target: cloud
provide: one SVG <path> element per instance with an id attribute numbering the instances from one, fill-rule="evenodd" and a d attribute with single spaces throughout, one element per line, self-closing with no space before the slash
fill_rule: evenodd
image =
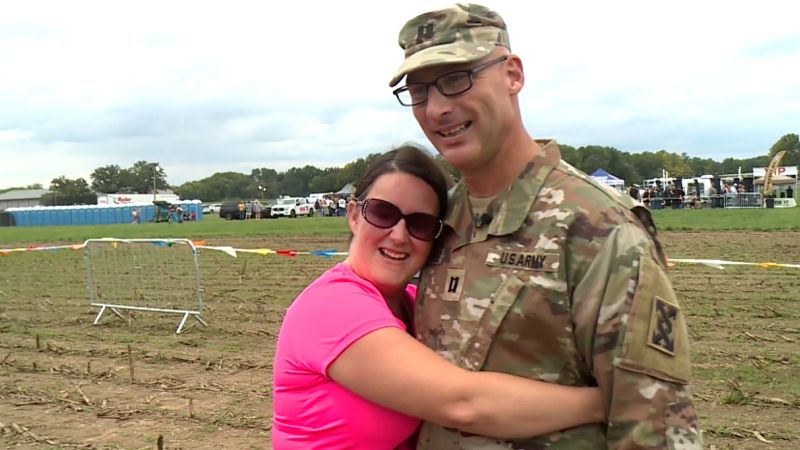
<path id="1" fill-rule="evenodd" d="M 248 172 L 254 167 L 336 166 L 407 141 L 426 142 L 409 111 L 395 102 L 387 83 L 403 57 L 395 38 L 405 20 L 432 7 L 429 1 L 411 0 L 387 8 L 379 2 L 190 2 L 186 1 L 118 3 L 78 0 L 66 3 L 57 1 L 15 2 L 0 15 L 0 145 L 0 187 L 48 182 L 59 175 L 88 178 L 94 168 L 112 163 L 126 167 L 139 160 L 160 161 L 172 184 L 199 179 L 218 171 Z M 527 83 L 520 97 L 525 124 L 534 137 L 553 137 L 569 145 L 609 145 L 628 152 L 663 149 L 717 159 L 761 155 L 782 135 L 795 131 L 800 120 L 800 45 L 794 2 L 700 2 L 680 0 L 662 4 L 625 0 L 608 4 L 586 1 L 539 3 L 497 0 L 491 3 L 508 22 L 513 50 L 523 57 Z"/>

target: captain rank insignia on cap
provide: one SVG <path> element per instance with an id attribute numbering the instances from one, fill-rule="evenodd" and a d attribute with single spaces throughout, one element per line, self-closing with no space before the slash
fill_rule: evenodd
<path id="1" fill-rule="evenodd" d="M 652 306 L 647 345 L 669 355 L 674 355 L 676 346 L 674 329 L 680 310 L 678 306 L 670 303 L 659 297 L 655 297 Z"/>

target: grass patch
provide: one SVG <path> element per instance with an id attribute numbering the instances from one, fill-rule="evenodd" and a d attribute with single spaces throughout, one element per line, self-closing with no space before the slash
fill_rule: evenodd
<path id="1" fill-rule="evenodd" d="M 160 223 L 68 226 L 25 227 L 0 227 L 0 245 L 21 244 L 27 245 L 45 243 L 78 243 L 91 238 L 113 237 L 118 238 L 184 238 L 197 239 L 252 236 L 286 237 L 309 236 L 342 236 L 348 233 L 345 217 L 285 218 L 255 221 L 227 221 L 215 216 L 206 216 L 202 221 L 179 224 Z M 768 209 L 716 209 L 706 208 L 697 210 L 687 209 L 665 209 L 652 211 L 658 230 L 665 231 L 800 231 L 800 208 Z"/>
<path id="2" fill-rule="evenodd" d="M 159 223 L 137 224 L 24 227 L 0 227 L 0 245 L 17 244 L 56 243 L 78 243 L 87 239 L 108 237 L 123 238 L 188 238 L 198 240 L 215 237 L 268 236 L 274 237 L 317 236 L 341 236 L 348 232 L 346 221 L 344 217 L 283 218 L 270 220 L 228 221 L 212 216 L 199 221 L 177 224 Z"/>
<path id="3" fill-rule="evenodd" d="M 738 209 L 708 208 L 695 210 L 691 209 L 671 209 L 653 210 L 652 214 L 659 231 L 795 231 L 800 230 L 800 208 L 762 209 Z"/>

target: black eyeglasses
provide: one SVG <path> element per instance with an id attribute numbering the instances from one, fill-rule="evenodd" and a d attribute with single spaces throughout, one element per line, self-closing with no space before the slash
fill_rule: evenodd
<path id="1" fill-rule="evenodd" d="M 362 215 L 368 223 L 378 228 L 385 229 L 393 227 L 402 219 L 404 219 L 406 228 L 409 234 L 418 239 L 426 241 L 431 241 L 437 238 L 441 233 L 443 226 L 442 221 L 436 217 L 430 214 L 418 212 L 407 214 L 403 214 L 401 210 L 392 203 L 382 200 L 372 198 L 356 202 L 362 209 Z"/>
<path id="2" fill-rule="evenodd" d="M 449 72 L 438 77 L 432 81 L 427 83 L 408 83 L 404 86 L 397 88 L 392 92 L 403 106 L 415 106 L 426 102 L 428 98 L 428 94 L 430 86 L 435 86 L 440 93 L 445 96 L 453 96 L 458 95 L 467 91 L 473 86 L 473 76 L 482 70 L 508 59 L 508 55 L 492 60 L 469 69 Z"/>

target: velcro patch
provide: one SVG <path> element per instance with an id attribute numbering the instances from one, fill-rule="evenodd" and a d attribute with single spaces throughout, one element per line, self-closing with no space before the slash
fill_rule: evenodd
<path id="1" fill-rule="evenodd" d="M 657 296 L 656 296 L 652 304 L 649 327 L 647 345 L 669 355 L 674 356 L 676 343 L 675 328 L 675 323 L 680 313 L 679 307 Z"/>
<path id="2" fill-rule="evenodd" d="M 446 301 L 459 301 L 462 293 L 465 280 L 465 275 L 466 273 L 465 269 L 448 269 L 447 271 L 442 294 L 442 299 Z"/>
<path id="3" fill-rule="evenodd" d="M 644 254 L 639 260 L 639 277 L 624 332 L 624 339 L 619 358 L 615 360 L 615 364 L 624 369 L 645 374 L 666 381 L 681 383 L 687 383 L 691 376 L 688 333 L 685 319 L 666 273 L 654 258 Z"/>
<path id="4" fill-rule="evenodd" d="M 560 254 L 556 253 L 528 252 L 518 252 L 506 250 L 500 251 L 490 251 L 487 255 L 485 262 L 488 266 L 507 268 L 518 270 L 525 270 L 549 272 L 557 272 L 560 264 Z"/>

